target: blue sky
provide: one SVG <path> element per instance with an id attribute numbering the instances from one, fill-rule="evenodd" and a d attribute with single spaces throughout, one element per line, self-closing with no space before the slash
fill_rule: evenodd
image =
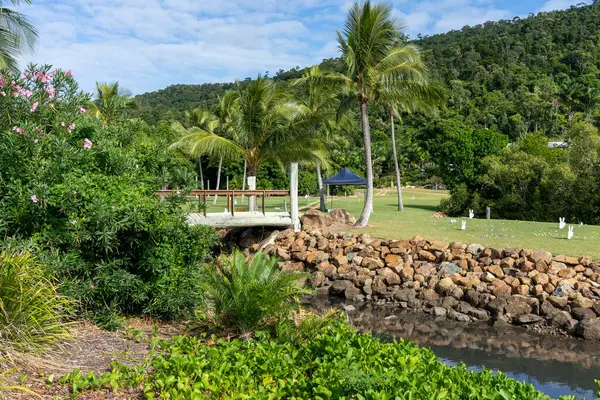
<path id="1" fill-rule="evenodd" d="M 313 64 L 325 58 L 336 56 L 335 30 L 342 27 L 350 0 L 33 0 L 33 6 L 23 5 L 18 8 L 30 17 L 41 34 L 36 51 L 24 57 L 23 62 L 49 63 L 58 67 L 72 69 L 84 90 L 92 91 L 95 81 L 120 81 L 121 85 L 136 94 L 163 88 L 171 84 L 184 83 L 227 82 L 269 71 L 273 74 L 278 70 Z M 393 0 L 395 16 L 404 20 L 410 35 L 439 33 L 491 20 L 506 19 L 538 12 L 566 8 L 585 1 L 577 0 Z"/>

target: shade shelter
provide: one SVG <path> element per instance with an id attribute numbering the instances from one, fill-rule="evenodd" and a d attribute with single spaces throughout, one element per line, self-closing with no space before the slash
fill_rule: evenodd
<path id="1" fill-rule="evenodd" d="M 323 184 L 330 185 L 366 185 L 366 180 L 353 172 L 347 168 L 345 168 L 334 176 L 324 180 Z"/>

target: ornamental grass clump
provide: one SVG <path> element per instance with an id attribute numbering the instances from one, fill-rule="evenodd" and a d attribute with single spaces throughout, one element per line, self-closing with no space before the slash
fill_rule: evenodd
<path id="1" fill-rule="evenodd" d="M 292 310 L 298 305 L 299 296 L 312 293 L 309 289 L 298 284 L 297 280 L 308 277 L 303 273 L 288 272 L 279 270 L 276 258 L 270 258 L 262 252 L 258 252 L 248 261 L 241 251 L 235 250 L 229 259 L 224 263 L 216 263 L 214 268 L 208 268 L 202 286 L 206 294 L 205 311 L 201 321 L 210 324 L 218 328 L 240 334 L 247 334 L 257 330 L 270 329 L 283 317 L 287 317 Z"/>
<path id="2" fill-rule="evenodd" d="M 29 252 L 10 253 L 2 251 L 0 255 L 0 354 L 7 355 L 14 351 L 40 353 L 54 345 L 59 341 L 68 338 L 69 334 L 64 317 L 70 313 L 72 303 L 69 299 L 58 294 L 54 283 L 45 277 L 43 270 Z"/>

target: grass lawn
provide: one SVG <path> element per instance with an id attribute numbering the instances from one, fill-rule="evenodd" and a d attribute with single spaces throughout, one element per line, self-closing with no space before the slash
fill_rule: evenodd
<path id="1" fill-rule="evenodd" d="M 600 226 L 587 225 L 574 227 L 574 238 L 567 240 L 567 228 L 559 230 L 557 223 L 503 220 L 496 219 L 486 220 L 484 215 L 468 221 L 465 231 L 460 230 L 462 218 L 456 218 L 456 223 L 451 223 L 452 218 L 432 218 L 441 199 L 447 196 L 446 192 L 418 189 L 409 189 L 403 191 L 405 208 L 403 212 L 397 211 L 396 193 L 390 190 L 383 196 L 374 196 L 374 211 L 369 222 L 372 228 L 361 230 L 377 237 L 395 239 L 409 239 L 416 235 L 420 235 L 428 239 L 434 239 L 452 242 L 478 243 L 487 247 L 545 249 L 555 254 L 563 254 L 575 256 L 589 255 L 596 260 L 600 259 Z M 343 208 L 356 217 L 361 214 L 364 197 L 333 198 L 333 208 Z M 330 200 L 326 206 L 330 208 Z"/>

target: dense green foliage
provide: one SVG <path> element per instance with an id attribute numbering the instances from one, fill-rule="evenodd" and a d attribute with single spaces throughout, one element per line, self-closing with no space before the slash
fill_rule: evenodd
<path id="1" fill-rule="evenodd" d="M 282 319 L 287 317 L 292 309 L 298 305 L 297 300 L 302 294 L 309 294 L 311 290 L 301 287 L 296 281 L 307 276 L 302 273 L 281 271 L 277 265 L 277 257 L 270 258 L 261 252 L 256 253 L 247 263 L 246 257 L 241 251 L 235 250 L 229 259 L 224 263 L 218 263 L 215 268 L 208 268 L 206 275 L 201 285 L 206 295 L 204 322 L 225 330 L 231 330 L 238 333 L 248 333 L 274 325 Z"/>
<path id="2" fill-rule="evenodd" d="M 95 375 L 83 376 L 77 371 L 62 378 L 61 383 L 68 384 L 78 392 L 99 387 L 143 387 L 146 398 L 184 399 L 231 398 L 273 399 L 278 398 L 313 399 L 549 399 L 528 384 L 515 381 L 500 373 L 496 375 L 489 371 L 478 373 L 468 371 L 464 365 L 454 368 L 442 364 L 430 350 L 418 347 L 407 341 L 384 343 L 368 334 L 360 334 L 350 329 L 343 320 L 316 333 L 311 340 L 302 344 L 279 341 L 265 334 L 258 334 L 256 339 L 227 341 L 219 339 L 211 344 L 195 337 L 183 336 L 156 343 L 156 354 L 144 364 L 136 367 L 120 367 L 99 377 Z"/>
<path id="3" fill-rule="evenodd" d="M 200 263 L 208 257 L 217 237 L 211 229 L 188 226 L 177 199 L 162 202 L 151 193 L 162 184 L 187 186 L 195 181 L 194 165 L 183 158 L 175 156 L 166 150 L 175 135 L 164 127 L 150 128 L 143 121 L 115 119 L 110 125 L 85 111 L 88 97 L 79 90 L 69 71 L 54 71 L 48 66 L 39 67 L 31 66 L 21 78 L 9 77 L 2 78 L 3 93 L 8 94 L 0 98 L 0 127 L 4 132 L 0 145 L 0 230 L 5 237 L 30 239 L 49 273 L 60 280 L 60 292 L 80 300 L 81 311 L 104 320 L 114 313 L 144 313 L 167 318 L 177 317 L 189 312 L 200 301 L 196 286 Z"/>
<path id="4" fill-rule="evenodd" d="M 58 294 L 56 282 L 46 278 L 45 273 L 36 260 L 28 253 L 22 253 L 0 252 L 0 358 L 4 358 L 8 354 L 14 351 L 31 352 L 36 352 L 47 349 L 58 341 L 68 337 L 68 331 L 64 321 L 64 316 L 70 313 L 73 305 L 69 299 Z"/>
<path id="5" fill-rule="evenodd" d="M 442 207 L 451 214 L 461 214 L 467 207 L 476 210 L 480 214 L 485 213 L 485 205 L 491 206 L 496 216 L 512 219 L 527 219 L 556 221 L 560 217 L 566 217 L 569 222 L 600 223 L 600 209 L 597 202 L 600 197 L 600 183 L 598 179 L 600 171 L 600 136 L 596 127 L 584 122 L 577 122 L 567 132 L 568 148 L 548 148 L 547 140 L 542 134 L 530 134 L 496 156 L 481 159 L 480 173 L 454 189 L 450 200 L 442 203 Z"/>

